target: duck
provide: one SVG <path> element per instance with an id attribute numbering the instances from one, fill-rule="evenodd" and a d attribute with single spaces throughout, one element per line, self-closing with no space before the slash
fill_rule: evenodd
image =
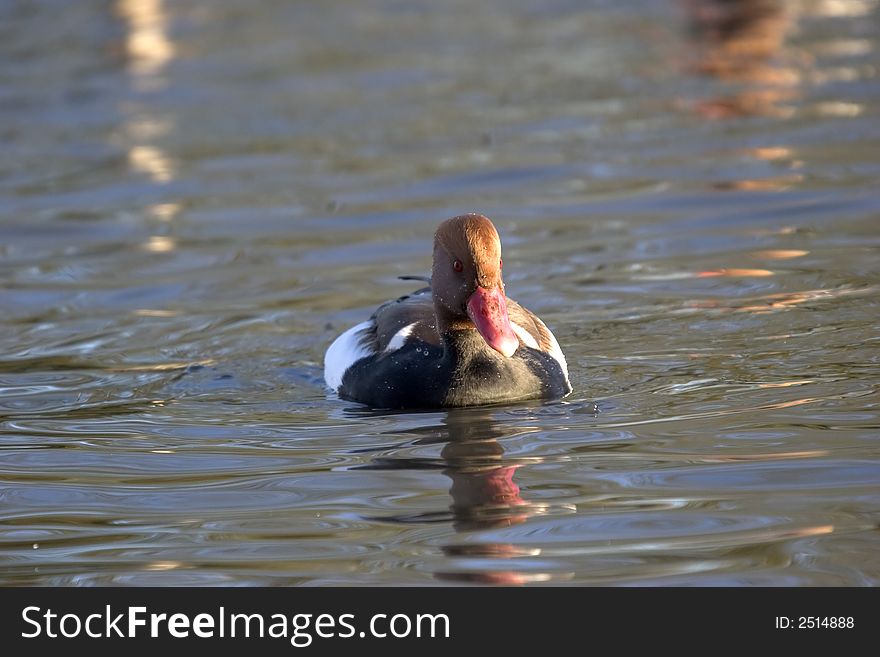
<path id="1" fill-rule="evenodd" d="M 377 409 L 431 409 L 501 404 L 537 399 L 559 399 L 571 393 L 567 362 L 556 338 L 540 318 L 507 296 L 502 276 L 501 239 L 492 221 L 482 214 L 470 213 L 444 220 L 434 233 L 432 270 L 429 278 L 414 277 L 428 284 L 424 288 L 380 305 L 370 318 L 348 329 L 335 339 L 324 354 L 324 378 L 328 388 L 344 400 L 358 402 Z"/>

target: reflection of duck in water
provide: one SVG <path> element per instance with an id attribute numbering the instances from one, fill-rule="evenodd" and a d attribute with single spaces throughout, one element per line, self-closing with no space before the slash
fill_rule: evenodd
<path id="1" fill-rule="evenodd" d="M 452 437 L 440 453 L 446 464 L 444 472 L 453 481 L 450 490 L 455 529 L 463 531 L 513 525 L 524 521 L 529 515 L 527 504 L 520 496 L 520 489 L 513 480 L 514 474 L 521 464 L 505 465 L 503 459 L 504 449 L 495 437 L 470 438 L 464 437 Z"/>
<path id="2" fill-rule="evenodd" d="M 506 296 L 503 282 L 500 238 L 491 221 L 482 215 L 470 214 L 447 219 L 435 232 L 431 286 L 381 306 L 370 319 L 339 335 L 325 354 L 325 382 L 342 397 L 378 408 L 426 408 L 472 406 L 539 398 L 559 398 L 571 392 L 565 358 L 553 335 L 538 317 Z"/>
<path id="3" fill-rule="evenodd" d="M 444 472 L 452 481 L 450 492 L 452 500 L 453 527 L 460 532 L 506 527 L 524 522 L 532 515 L 540 511 L 539 507 L 530 506 L 520 495 L 520 489 L 512 478 L 520 465 L 503 465 L 503 447 L 494 437 L 472 439 L 452 440 L 445 445 L 441 454 L 447 464 Z M 532 553 L 507 543 L 481 542 L 443 546 L 443 551 L 447 556 L 469 559 L 507 559 L 526 556 Z M 441 580 L 507 584 L 521 584 L 540 576 L 504 569 L 492 569 L 438 572 L 434 575 Z"/>
<path id="4" fill-rule="evenodd" d="M 785 0 L 684 0 L 691 22 L 692 32 L 696 48 L 694 68 L 701 73 L 740 87 L 736 92 L 727 96 L 699 102 L 696 106 L 698 112 L 711 118 L 724 118 L 751 115 L 787 116 L 791 110 L 780 104 L 795 97 L 800 78 L 798 72 L 786 62 L 784 43 L 793 21 L 791 8 Z"/>
<path id="5" fill-rule="evenodd" d="M 504 448 L 498 439 L 530 431 L 527 427 L 513 425 L 495 420 L 486 409 L 456 409 L 448 412 L 442 424 L 422 427 L 409 431 L 422 435 L 415 444 L 444 443 L 440 461 L 421 459 L 391 458 L 378 459 L 366 467 L 372 469 L 414 469 L 437 468 L 451 479 L 449 513 L 430 513 L 390 519 L 402 522 L 447 522 L 451 519 L 455 531 L 468 536 L 469 540 L 443 545 L 442 552 L 452 559 L 434 576 L 441 580 L 507 584 L 518 584 L 549 579 L 550 574 L 504 567 L 504 560 L 534 556 L 538 550 L 499 542 L 472 540 L 475 532 L 508 527 L 527 522 L 529 518 L 547 512 L 547 505 L 531 502 L 523 498 L 513 476 L 524 463 L 512 463 L 504 458 Z"/>

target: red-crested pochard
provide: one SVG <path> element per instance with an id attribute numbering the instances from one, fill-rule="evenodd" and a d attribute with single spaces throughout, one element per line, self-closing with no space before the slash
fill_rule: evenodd
<path id="1" fill-rule="evenodd" d="M 324 375 L 327 385 L 343 398 L 379 408 L 429 408 L 471 406 L 540 398 L 560 398 L 571 392 L 566 361 L 555 337 L 537 316 L 504 295 L 500 238 L 490 219 L 478 214 L 468 214 L 445 220 L 435 232 L 431 285 L 379 307 L 370 319 L 346 331 L 333 342 L 326 352 Z"/>

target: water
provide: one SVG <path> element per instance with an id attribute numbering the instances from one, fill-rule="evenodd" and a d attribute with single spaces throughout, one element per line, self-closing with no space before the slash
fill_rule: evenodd
<path id="1" fill-rule="evenodd" d="M 880 349 L 880 202 L 876 191 L 880 167 L 880 9 L 876 0 L 748 3 L 744 15 L 727 20 L 712 2 L 487 1 L 433 4 L 354 0 L 335 3 L 129 0 L 116 2 L 44 0 L 0 6 L 0 585 L 572 583 L 662 585 L 880 585 Z M 433 413 L 379 414 L 327 395 L 322 384 L 322 354 L 333 337 L 412 285 L 395 277 L 429 270 L 431 232 L 442 219 L 469 210 L 492 216 L 503 236 L 507 293 L 545 318 L 567 354 L 575 392 L 564 401 Z"/>

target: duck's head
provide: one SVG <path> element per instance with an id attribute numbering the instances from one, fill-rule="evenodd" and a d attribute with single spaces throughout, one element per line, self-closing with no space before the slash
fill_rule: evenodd
<path id="1" fill-rule="evenodd" d="M 497 231 L 489 219 L 479 214 L 466 214 L 446 220 L 437 229 L 434 241 L 432 280 L 432 291 L 437 315 L 449 325 L 470 321 L 488 345 L 506 357 L 513 355 L 519 344 L 509 321 L 502 277 L 501 242 Z"/>

